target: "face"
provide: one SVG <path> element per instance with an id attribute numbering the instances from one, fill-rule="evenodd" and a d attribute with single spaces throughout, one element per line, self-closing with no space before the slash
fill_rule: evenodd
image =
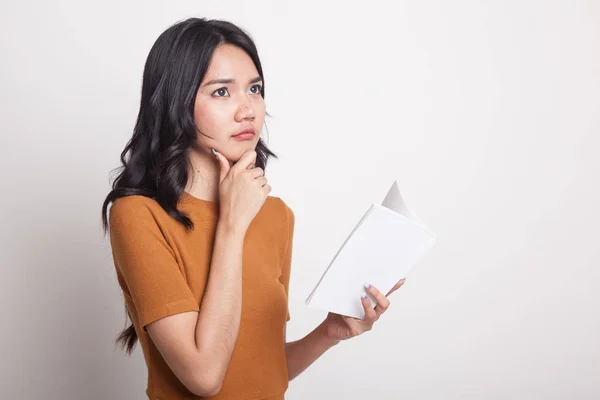
<path id="1" fill-rule="evenodd" d="M 203 154 L 212 157 L 211 147 L 218 151 L 231 161 L 237 161 L 245 151 L 256 148 L 261 132 L 265 115 L 265 103 L 261 95 L 262 81 L 252 60 L 244 51 L 234 45 L 220 45 L 215 50 L 207 72 L 200 86 L 196 96 L 194 112 L 194 117 L 198 133 L 198 146 Z M 255 134 L 250 137 L 233 137 L 246 128 L 254 129 Z"/>

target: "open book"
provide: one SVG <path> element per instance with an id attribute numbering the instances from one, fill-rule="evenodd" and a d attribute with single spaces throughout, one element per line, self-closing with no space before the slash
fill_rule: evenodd
<path id="1" fill-rule="evenodd" d="M 395 180 L 381 205 L 373 203 L 350 234 L 339 250 L 307 299 L 306 305 L 313 308 L 362 319 L 365 313 L 359 296 L 366 293 L 364 285 L 370 283 L 385 295 L 393 288 L 436 242 L 437 236 L 425 226 L 405 204 L 400 193 L 397 182 Z M 376 305 L 374 299 L 369 296 L 372 306 Z"/>

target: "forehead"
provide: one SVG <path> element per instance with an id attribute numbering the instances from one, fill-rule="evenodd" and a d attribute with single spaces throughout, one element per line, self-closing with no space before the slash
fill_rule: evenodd
<path id="1" fill-rule="evenodd" d="M 205 77 L 203 81 L 224 78 L 232 78 L 244 83 L 249 79 L 256 77 L 258 74 L 257 70 L 252 60 L 245 51 L 233 45 L 226 44 L 224 45 L 219 45 L 215 50 Z"/>

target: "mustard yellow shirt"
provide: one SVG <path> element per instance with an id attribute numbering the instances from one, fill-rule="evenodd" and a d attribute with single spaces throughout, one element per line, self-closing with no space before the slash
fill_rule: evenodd
<path id="1" fill-rule="evenodd" d="M 118 282 L 124 294 L 124 299 L 133 320 L 148 370 L 147 397 L 154 400 L 202 399 L 189 391 L 172 372 L 153 343 L 146 330 L 149 323 L 173 314 L 199 310 L 210 272 L 210 265 L 218 216 L 218 203 L 199 199 L 184 191 L 177 208 L 187 214 L 194 224 L 194 229 L 188 232 L 153 199 L 143 196 L 130 196 L 117 199 L 109 209 L 110 241 Z M 282 399 L 289 384 L 285 350 L 284 324 L 289 320 L 288 297 L 294 224 L 294 213 L 280 198 L 269 196 L 249 227 L 244 240 L 242 269 L 242 313 L 238 337 L 221 391 L 214 399 L 225 400 Z"/>

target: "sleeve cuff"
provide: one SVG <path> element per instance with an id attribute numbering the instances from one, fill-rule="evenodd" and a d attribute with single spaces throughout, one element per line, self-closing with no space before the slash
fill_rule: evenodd
<path id="1" fill-rule="evenodd" d="M 170 303 L 148 310 L 139 313 L 140 326 L 145 333 L 147 333 L 146 327 L 150 323 L 168 316 L 191 311 L 199 311 L 199 304 L 197 304 L 195 300 L 188 299 Z"/>

